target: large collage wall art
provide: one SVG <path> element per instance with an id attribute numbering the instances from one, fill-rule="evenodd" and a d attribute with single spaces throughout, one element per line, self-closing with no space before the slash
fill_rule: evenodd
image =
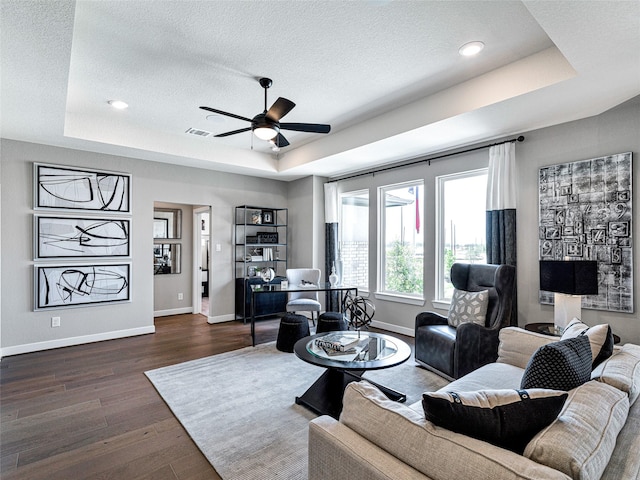
<path id="1" fill-rule="evenodd" d="M 34 209 L 44 213 L 33 215 L 34 229 L 34 310 L 94 305 L 115 302 L 130 301 L 131 262 L 122 262 L 123 257 L 130 257 L 131 219 L 122 217 L 131 215 L 131 178 L 129 174 L 34 163 Z"/>
<path id="2" fill-rule="evenodd" d="M 582 308 L 629 313 L 634 312 L 633 290 L 632 193 L 632 155 L 631 152 L 539 168 L 539 260 L 594 260 L 598 262 L 598 295 L 582 296 Z M 540 303 L 553 303 L 553 293 L 540 291 Z"/>

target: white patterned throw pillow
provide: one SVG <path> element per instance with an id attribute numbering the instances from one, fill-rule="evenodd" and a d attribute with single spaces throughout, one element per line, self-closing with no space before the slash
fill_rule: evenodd
<path id="1" fill-rule="evenodd" d="M 456 327 L 463 323 L 473 322 L 483 326 L 485 325 L 486 315 L 488 304 L 489 294 L 488 290 L 484 290 L 475 292 L 471 292 L 455 289 L 453 295 L 449 309 L 448 322 L 451 327 Z"/>

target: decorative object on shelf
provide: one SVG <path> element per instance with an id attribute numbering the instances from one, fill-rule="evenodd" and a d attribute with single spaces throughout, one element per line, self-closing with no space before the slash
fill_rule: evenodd
<path id="1" fill-rule="evenodd" d="M 251 249 L 250 253 L 251 261 L 256 262 L 263 261 L 263 252 L 262 248 L 261 248 L 256 247 Z"/>
<path id="2" fill-rule="evenodd" d="M 264 244 L 262 243 L 271 244 L 277 244 L 278 242 L 279 237 L 278 232 L 257 232 L 257 243 Z"/>
<path id="3" fill-rule="evenodd" d="M 246 236 L 246 244 L 255 244 L 259 243 L 258 236 L 256 235 L 254 236 Z"/>
<path id="4" fill-rule="evenodd" d="M 267 224 L 274 224 L 275 222 L 274 211 L 272 210 L 262 210 L 262 222 L 260 223 Z"/>
<path id="5" fill-rule="evenodd" d="M 568 257 L 572 260 L 598 260 L 599 293 L 582 299 L 582 308 L 630 313 L 634 312 L 633 249 L 632 152 L 627 152 L 579 161 L 548 166 L 539 169 L 539 260 L 562 260 Z M 551 292 L 541 289 L 539 299 L 542 304 L 553 304 L 554 296 Z"/>
<path id="6" fill-rule="evenodd" d="M 598 295 L 598 267 L 596 261 L 540 261 L 540 290 L 548 292 L 554 292 L 554 323 L 557 330 L 561 334 L 573 318 L 581 319 L 581 295 Z"/>
<path id="7" fill-rule="evenodd" d="M 344 296 L 343 305 L 343 310 L 345 318 L 348 320 L 349 326 L 359 330 L 364 327 L 367 328 L 371 324 L 375 311 L 375 305 L 370 301 L 360 296 L 353 296 L 348 294 Z"/>
<path id="8" fill-rule="evenodd" d="M 332 266 L 331 273 L 329 277 L 330 286 L 333 287 L 337 286 L 339 281 L 339 277 L 337 273 L 336 272 L 335 263 L 333 263 Z"/>
<path id="9" fill-rule="evenodd" d="M 251 216 L 251 223 L 254 224 L 261 224 L 262 222 L 262 216 L 260 211 L 255 211 L 257 212 L 253 212 Z"/>
<path id="10" fill-rule="evenodd" d="M 248 266 L 247 269 L 247 276 L 250 277 L 255 277 L 256 275 L 256 267 L 254 266 Z"/>
<path id="11" fill-rule="evenodd" d="M 272 281 L 275 277 L 275 271 L 271 268 L 263 268 L 261 272 L 261 275 L 264 282 L 268 283 Z"/>

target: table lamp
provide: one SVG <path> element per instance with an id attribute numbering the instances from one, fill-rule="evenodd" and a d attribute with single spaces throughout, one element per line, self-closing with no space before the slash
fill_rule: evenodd
<path id="1" fill-rule="evenodd" d="M 590 295 L 598 293 L 597 261 L 540 261 L 540 290 L 554 292 L 554 326 L 558 332 L 562 333 L 570 321 L 574 318 L 581 319 L 581 295 Z"/>

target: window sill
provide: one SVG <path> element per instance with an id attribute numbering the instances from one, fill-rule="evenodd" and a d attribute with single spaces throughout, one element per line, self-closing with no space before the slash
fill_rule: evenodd
<path id="1" fill-rule="evenodd" d="M 450 300 L 437 300 L 435 299 L 431 301 L 432 306 L 434 309 L 448 311 L 450 307 Z"/>
<path id="2" fill-rule="evenodd" d="M 423 298 L 406 296 L 404 295 L 379 292 L 375 292 L 374 295 L 376 299 L 388 301 L 413 305 L 424 306 L 426 301 Z"/>

